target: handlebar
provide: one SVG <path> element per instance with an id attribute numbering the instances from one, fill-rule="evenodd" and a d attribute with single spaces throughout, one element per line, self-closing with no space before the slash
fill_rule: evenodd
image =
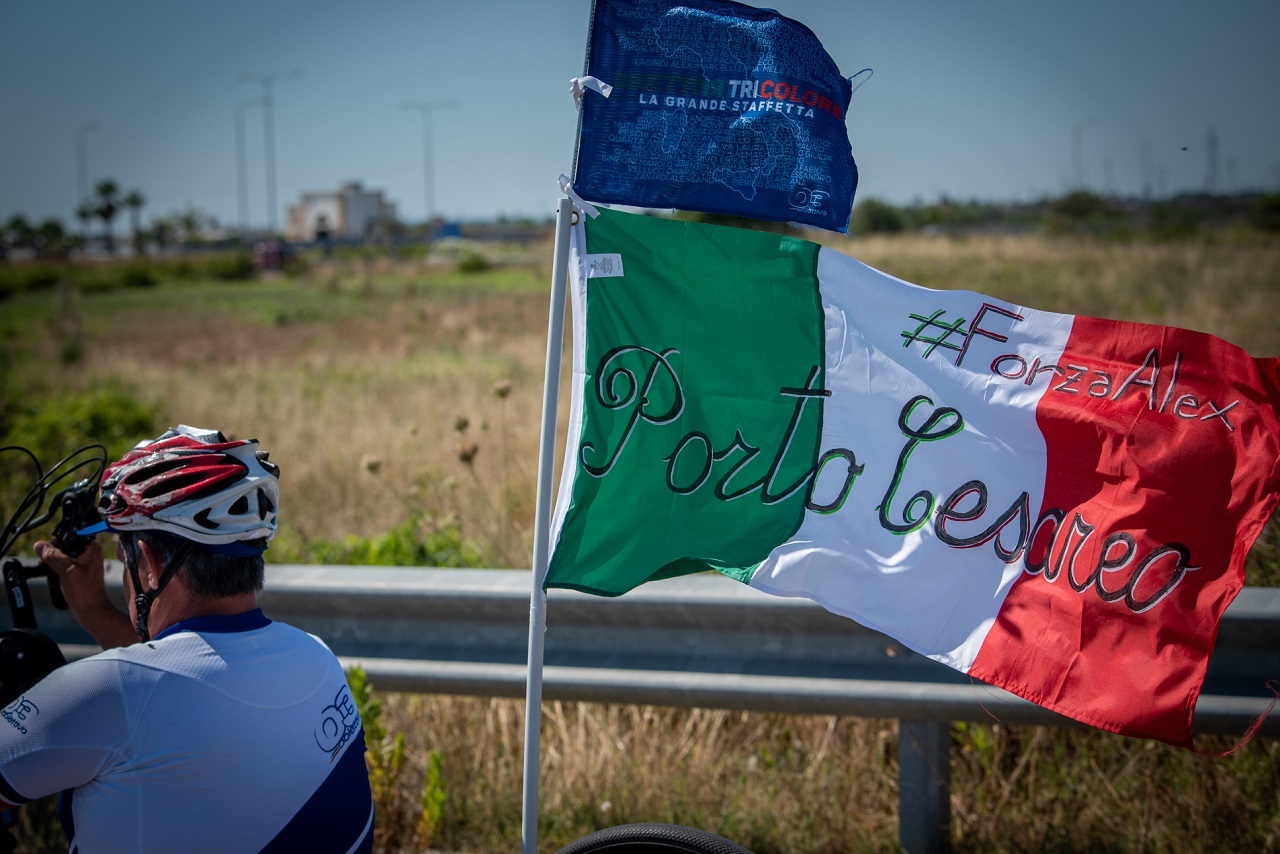
<path id="1" fill-rule="evenodd" d="M 61 512 L 61 518 L 55 527 L 51 537 L 52 544 L 71 558 L 78 557 L 93 541 L 95 537 L 80 535 L 80 531 L 99 521 L 100 517 L 95 505 L 96 481 L 87 478 L 60 492 L 54 502 Z M 52 604 L 60 610 L 67 610 L 67 604 L 63 595 L 57 574 L 42 563 L 37 569 L 43 571 L 46 577 Z"/>
<path id="2" fill-rule="evenodd" d="M 18 451 L 26 455 L 33 465 L 36 475 L 34 484 L 19 503 L 17 509 L 6 522 L 0 540 L 0 558 L 5 555 L 21 535 L 38 528 L 59 517 L 49 540 L 69 557 L 78 557 L 94 539 L 78 533 L 101 520 L 95 502 L 98 482 L 105 465 L 105 447 L 92 445 L 80 449 L 63 459 L 47 472 L 43 471 L 36 456 L 24 448 L 8 447 L 0 449 Z M 36 629 L 35 613 L 30 600 L 28 580 L 44 577 L 48 585 L 51 604 L 61 610 L 67 610 L 67 605 L 57 574 L 43 563 L 35 567 L 24 567 L 18 560 L 7 560 L 3 566 L 3 578 L 14 628 Z M 91 469 L 88 476 L 57 492 L 45 510 L 45 494 L 85 468 Z"/>
<path id="3" fill-rule="evenodd" d="M 95 537 L 80 535 L 80 531 L 100 520 L 94 502 L 95 482 L 85 479 L 58 493 L 48 512 L 31 520 L 23 526 L 25 530 L 31 530 L 46 523 L 59 510 L 60 517 L 50 538 L 51 543 L 70 557 L 79 557 Z M 46 579 L 51 605 L 60 610 L 68 610 L 57 573 L 43 563 L 33 567 L 25 567 L 20 561 L 10 559 L 3 564 L 3 577 L 14 628 L 37 628 L 27 582 L 42 577 Z"/>
<path id="4" fill-rule="evenodd" d="M 78 557 L 94 539 L 79 533 L 100 520 L 95 501 L 98 482 L 106 464 L 106 449 L 98 444 L 76 450 L 45 473 L 34 454 L 25 448 L 5 446 L 0 451 L 20 451 L 32 464 L 37 478 L 0 529 L 0 558 L 4 558 L 20 536 L 48 523 L 56 515 L 60 516 L 50 538 L 51 542 L 68 556 Z M 51 602 L 57 609 L 68 609 L 57 574 L 43 563 L 27 568 L 18 559 L 5 559 L 0 568 L 14 627 L 0 632 L 0 706 L 7 706 L 66 661 L 57 643 L 38 629 L 28 584 L 29 579 L 46 577 Z M 0 852 L 14 851 L 17 842 L 8 830 L 16 820 L 16 808 L 0 814 Z M 47 493 L 87 468 L 90 474 L 56 493 L 47 511 L 41 513 Z"/>

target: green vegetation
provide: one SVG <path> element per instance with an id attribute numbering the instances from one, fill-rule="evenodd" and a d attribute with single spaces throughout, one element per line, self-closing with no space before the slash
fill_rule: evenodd
<path id="1" fill-rule="evenodd" d="M 907 229 L 908 219 L 898 208 L 877 199 L 871 198 L 858 204 L 852 218 L 851 229 L 855 234 L 897 234 Z"/>
<path id="2" fill-rule="evenodd" d="M 0 404 L 0 447 L 16 446 L 31 451 L 45 473 L 52 470 L 61 460 L 92 444 L 106 445 L 106 459 L 118 458 L 139 441 L 156 435 L 154 411 L 139 401 L 135 392 L 114 382 L 89 391 L 13 397 Z M 29 457 L 14 451 L 0 453 L 0 506 L 6 514 L 12 512 L 22 498 L 36 483 L 37 473 Z M 27 535 L 16 545 L 20 552 L 37 539 L 48 536 L 49 530 L 37 530 Z M 86 467 L 59 485 L 64 488 L 94 472 Z M 74 457 L 74 462 L 87 461 L 94 453 Z"/>
<path id="3" fill-rule="evenodd" d="M 1201 243 L 1258 244 L 1280 230 L 1280 195 L 1245 194 L 1236 196 L 1188 195 L 1156 200 L 1113 197 L 1079 189 L 1057 197 L 1021 202 L 1001 202 L 944 198 L 933 202 L 896 205 L 875 197 L 861 197 L 853 209 L 848 234 L 857 237 L 912 234 L 957 237 L 1004 235 L 1100 238 L 1109 242 Z M 715 214 L 676 212 L 680 219 L 776 232 L 790 232 L 824 243 L 831 238 L 827 232 L 801 229 L 782 223 Z"/>
<path id="4" fill-rule="evenodd" d="M 6 300 L 16 294 L 32 291 L 43 290 L 54 287 L 63 275 L 64 268 L 54 264 L 36 262 L 17 265 L 0 265 L 0 301 Z"/>
<path id="5" fill-rule="evenodd" d="M 22 446 L 32 451 L 46 466 L 85 445 L 96 443 L 105 445 L 109 458 L 117 458 L 139 441 L 156 435 L 156 419 L 154 411 L 140 401 L 136 390 L 112 383 L 93 390 L 16 399 L 5 412 L 0 412 L 0 444 Z"/>
<path id="6" fill-rule="evenodd" d="M 476 568 L 485 565 L 477 545 L 462 538 L 455 522 L 436 524 L 420 513 L 412 513 L 410 517 L 386 533 L 368 537 L 349 535 L 339 542 L 319 540 L 302 545 L 274 544 L 272 562 L 337 565 L 365 565 Z"/>
<path id="7" fill-rule="evenodd" d="M 893 720 L 694 709 L 546 702 L 543 707 L 539 850 L 550 852 L 600 827 L 645 821 L 685 824 L 716 832 L 760 854 L 897 850 L 897 726 Z M 956 724 L 952 730 L 952 836 L 954 851 L 1185 850 L 1189 841 L 1213 850 L 1273 850 L 1280 838 L 1280 740 L 1254 740 L 1233 757 L 1213 755 L 1235 746 L 1232 737 L 1200 738 L 1201 753 L 1085 730 L 991 724 Z M 405 756 L 439 756 L 442 769 L 471 769 L 469 774 L 449 774 L 436 848 L 451 851 L 504 851 L 519 848 L 523 712 L 519 700 L 390 695 L 382 712 L 387 730 L 403 734 Z M 404 765 L 400 827 L 408 828 L 408 798 L 431 778 L 430 760 Z"/>
<path id="8" fill-rule="evenodd" d="M 1280 233 L 1280 194 L 1273 194 L 1260 197 L 1253 203 L 1250 212 L 1250 221 L 1253 226 L 1261 231 L 1273 234 Z"/>
<path id="9" fill-rule="evenodd" d="M 490 263 L 485 256 L 477 252 L 468 252 L 459 258 L 456 265 L 457 272 L 465 274 L 473 274 L 483 272 L 491 267 Z"/>
<path id="10" fill-rule="evenodd" d="M 442 759 L 439 751 L 427 750 L 424 778 L 416 799 L 407 795 L 406 743 L 404 733 L 390 733 L 384 720 L 383 701 L 376 698 L 362 668 L 354 667 L 347 671 L 348 683 L 363 725 L 371 789 L 378 822 L 375 831 L 375 843 L 380 851 L 400 851 L 412 844 L 414 850 L 425 850 L 439 831 L 443 808 L 448 799 L 444 788 Z"/>
<path id="11" fill-rule="evenodd" d="M 1088 235 L 1112 240 L 1189 241 L 1255 241 L 1280 230 L 1277 195 L 1221 196 L 1189 195 L 1155 201 L 1113 197 L 1078 189 L 1058 197 L 1018 203 L 1004 203 L 942 199 L 937 202 L 895 206 L 873 197 L 862 199 L 854 208 L 850 231 L 854 235 L 893 234 L 907 232 L 956 235 L 992 233 L 1015 234 Z"/>
<path id="12" fill-rule="evenodd" d="M 233 251 L 168 260 L 137 259 L 89 264 L 72 264 L 36 261 L 0 265 L 0 301 L 22 293 L 52 289 L 63 281 L 85 293 L 99 293 L 132 288 L 151 288 L 162 282 L 197 281 L 245 281 L 256 275 L 251 256 L 246 252 Z"/>

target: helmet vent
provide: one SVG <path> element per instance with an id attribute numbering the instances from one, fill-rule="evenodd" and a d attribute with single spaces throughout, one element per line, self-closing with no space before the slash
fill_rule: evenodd
<path id="1" fill-rule="evenodd" d="M 211 508 L 206 508 L 194 514 L 191 518 L 199 525 L 207 529 L 216 529 L 220 526 L 216 522 L 212 522 L 209 518 L 211 512 Z"/>
<path id="2" fill-rule="evenodd" d="M 259 487 L 257 492 L 259 507 L 259 514 L 260 518 L 265 520 L 268 514 L 276 509 L 263 488 Z"/>
<path id="3" fill-rule="evenodd" d="M 229 512 L 233 515 L 243 515 L 247 513 L 249 508 L 247 496 L 242 495 L 229 506 Z"/>
<path id="4" fill-rule="evenodd" d="M 158 480 L 145 488 L 141 493 L 142 497 L 148 499 L 168 494 L 179 492 L 187 488 L 201 483 L 206 480 L 206 476 L 199 472 L 190 472 L 177 475 L 171 478 Z M 154 476 L 151 472 L 147 474 Z"/>
<path id="5" fill-rule="evenodd" d="M 261 466 L 272 476 L 279 478 L 279 468 L 275 463 L 268 461 L 268 452 L 257 452 L 256 457 Z"/>
<path id="6" fill-rule="evenodd" d="M 147 466 L 138 468 L 128 474 L 122 479 L 121 484 L 133 485 L 152 478 L 159 477 L 185 464 L 182 459 L 161 460 Z"/>

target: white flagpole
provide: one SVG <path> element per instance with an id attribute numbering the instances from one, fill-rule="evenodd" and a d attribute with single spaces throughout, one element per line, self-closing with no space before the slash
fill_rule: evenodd
<path id="1" fill-rule="evenodd" d="M 543 586 L 548 568 L 552 487 L 567 286 L 569 240 L 573 203 L 569 198 L 561 198 L 557 211 L 544 388 L 535 516 L 527 675 L 522 820 L 522 854 L 536 854 L 537 841 L 541 706 L 546 612 L 546 597 Z"/>

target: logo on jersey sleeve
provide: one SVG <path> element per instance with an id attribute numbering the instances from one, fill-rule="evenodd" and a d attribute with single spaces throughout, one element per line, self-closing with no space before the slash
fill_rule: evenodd
<path id="1" fill-rule="evenodd" d="M 361 719 L 350 694 L 348 687 L 344 684 L 337 693 L 332 704 L 322 709 L 320 722 L 315 731 L 315 739 L 318 746 L 330 756 L 332 762 L 361 726 Z"/>
<path id="2" fill-rule="evenodd" d="M 24 735 L 28 734 L 27 723 L 32 721 L 39 715 L 40 709 L 23 695 L 14 701 L 0 712 L 0 716 L 18 731 Z"/>

